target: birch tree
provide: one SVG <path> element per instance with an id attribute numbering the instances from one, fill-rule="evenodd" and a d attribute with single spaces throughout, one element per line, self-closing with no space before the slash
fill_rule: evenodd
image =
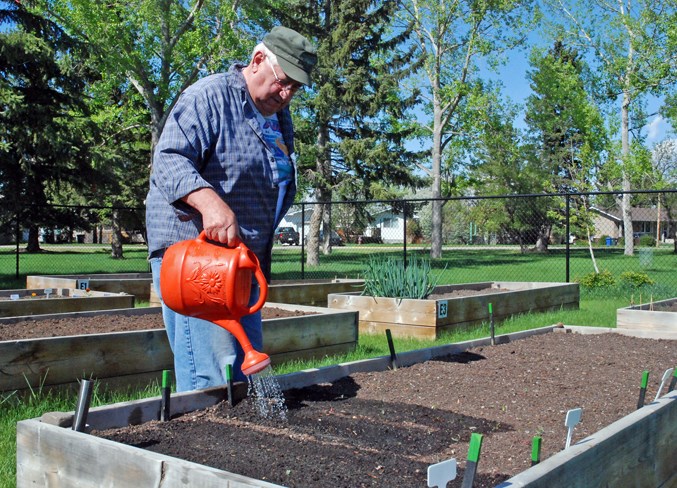
<path id="1" fill-rule="evenodd" d="M 556 26 L 558 36 L 573 47 L 588 53 L 602 83 L 602 94 L 608 99 L 618 103 L 620 119 L 619 133 L 621 144 L 619 161 L 621 176 L 621 189 L 625 192 L 632 190 L 632 159 L 631 123 L 633 105 L 638 105 L 645 96 L 651 93 L 659 94 L 677 81 L 677 58 L 670 48 L 669 31 L 674 28 L 669 24 L 674 18 L 676 5 L 673 0 L 546 0 L 552 9 L 551 18 L 557 19 Z M 634 252 L 633 229 L 631 210 L 631 194 L 623 193 L 620 203 L 624 230 L 624 253 L 631 256 Z"/>
<path id="2" fill-rule="evenodd" d="M 432 214 L 431 258 L 441 258 L 442 242 L 442 200 L 442 164 L 445 151 L 455 139 L 461 137 L 464 130 L 464 103 L 470 94 L 480 88 L 478 63 L 495 61 L 503 52 L 516 46 L 523 40 L 523 28 L 529 23 L 531 0 L 505 0 L 497 2 L 485 0 L 471 1 L 459 0 L 404 0 L 402 19 L 405 23 L 413 22 L 414 39 L 417 61 L 423 67 L 414 84 L 422 91 L 426 112 L 431 121 L 422 125 L 422 132 L 431 140 L 430 163 L 423 168 L 432 179 L 432 196 L 434 200 Z"/>

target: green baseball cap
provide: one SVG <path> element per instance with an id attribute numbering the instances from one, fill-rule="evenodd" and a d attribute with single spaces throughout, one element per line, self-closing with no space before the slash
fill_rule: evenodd
<path id="1" fill-rule="evenodd" d="M 303 84 L 310 86 L 312 82 L 311 77 L 311 73 L 317 61 L 316 49 L 307 39 L 297 32 L 291 29 L 281 26 L 276 26 L 263 39 L 263 44 L 276 56 L 278 63 L 288 77 Z"/>

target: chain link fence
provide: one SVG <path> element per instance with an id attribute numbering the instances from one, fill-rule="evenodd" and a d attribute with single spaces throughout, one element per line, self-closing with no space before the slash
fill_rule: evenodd
<path id="1" fill-rule="evenodd" d="M 677 190 L 629 192 L 630 214 L 625 216 L 621 212 L 623 194 L 602 192 L 570 194 L 464 197 L 435 200 L 413 199 L 390 201 L 348 201 L 324 203 L 305 202 L 292 208 L 281 224 L 273 251 L 273 280 L 300 280 L 361 277 L 371 256 L 382 255 L 400 256 L 404 264 L 414 254 L 431 257 L 435 204 L 440 207 L 440 257 L 430 261 L 440 283 L 464 283 L 482 281 L 578 281 L 601 275 L 613 281 L 650 282 L 664 289 L 664 294 L 677 296 Z M 144 209 L 70 206 L 53 206 L 42 209 L 44 222 L 53 222 L 49 225 L 28 225 L 21 210 L 0 213 L 0 278 L 3 288 L 23 288 L 26 275 L 117 273 L 149 272 L 144 230 Z M 626 234 L 626 222 L 631 222 L 632 230 Z"/>

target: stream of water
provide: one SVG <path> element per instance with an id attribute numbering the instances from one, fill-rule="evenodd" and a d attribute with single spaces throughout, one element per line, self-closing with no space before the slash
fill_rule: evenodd
<path id="1" fill-rule="evenodd" d="M 287 421 L 287 408 L 282 390 L 278 381 L 273 372 L 272 368 L 268 366 L 262 372 L 248 376 L 248 396 L 252 398 L 257 412 L 261 417 L 266 419 Z"/>

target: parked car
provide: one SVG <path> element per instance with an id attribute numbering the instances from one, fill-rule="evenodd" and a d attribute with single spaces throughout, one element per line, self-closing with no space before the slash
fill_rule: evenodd
<path id="1" fill-rule="evenodd" d="M 280 227 L 276 230 L 275 237 L 275 241 L 279 244 L 299 245 L 299 233 L 292 227 Z"/>
<path id="2" fill-rule="evenodd" d="M 331 239 L 330 244 L 333 246 L 342 246 L 345 244 L 343 239 L 337 232 L 333 231 L 331 233 Z M 319 236 L 319 242 L 323 244 L 324 240 L 323 232 L 321 229 Z M 308 237 L 308 235 L 304 237 L 304 241 L 307 245 Z"/>

